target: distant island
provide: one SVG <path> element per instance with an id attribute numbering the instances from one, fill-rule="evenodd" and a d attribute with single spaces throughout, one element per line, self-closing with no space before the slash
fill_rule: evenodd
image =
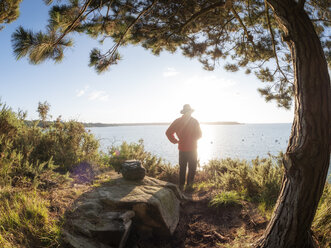
<path id="1" fill-rule="evenodd" d="M 172 123 L 168 122 L 156 122 L 154 123 L 114 123 L 110 124 L 106 123 L 81 123 L 86 127 L 106 127 L 123 126 L 144 126 L 163 125 L 169 125 Z M 244 123 L 232 122 L 228 121 L 230 122 L 202 122 L 199 124 L 210 125 L 241 125 Z"/>

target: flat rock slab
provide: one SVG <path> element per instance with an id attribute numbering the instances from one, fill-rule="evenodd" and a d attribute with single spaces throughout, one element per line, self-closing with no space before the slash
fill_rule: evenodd
<path id="1" fill-rule="evenodd" d="M 152 178 L 146 177 L 141 181 L 130 181 L 120 177 L 113 179 L 99 187 L 94 188 L 89 192 L 85 193 L 75 204 L 75 208 L 68 221 L 72 229 L 64 235 L 66 240 L 75 248 L 82 247 L 100 248 L 111 247 L 123 247 L 129 232 L 132 222 L 141 234 L 151 234 L 162 237 L 172 235 L 176 228 L 179 220 L 180 199 L 182 199 L 181 193 L 176 185 Z M 80 246 L 82 243 L 90 246 Z"/>

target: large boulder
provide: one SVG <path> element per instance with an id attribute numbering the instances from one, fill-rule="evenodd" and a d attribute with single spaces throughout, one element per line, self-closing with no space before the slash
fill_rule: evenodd
<path id="1" fill-rule="evenodd" d="M 111 209 L 118 209 L 116 210 L 126 209 L 133 210 L 135 213 L 134 223 L 140 231 L 150 231 L 159 236 L 169 236 L 174 232 L 179 220 L 179 211 L 181 194 L 176 185 L 152 178 L 146 177 L 141 181 L 131 181 L 120 178 L 113 180 L 109 186 L 98 188 L 94 194 L 98 198 L 102 205 Z"/>
<path id="2" fill-rule="evenodd" d="M 141 235 L 149 234 L 161 237 L 172 235 L 176 228 L 179 220 L 179 212 L 180 200 L 182 196 L 176 185 L 152 178 L 146 177 L 140 181 L 131 181 L 117 176 L 101 186 L 93 189 L 92 191 L 86 193 L 76 202 L 73 212 L 69 215 L 67 223 L 70 228 L 66 228 L 71 232 L 64 231 L 65 240 L 74 248 L 83 247 L 99 248 L 114 247 L 123 247 L 129 232 L 132 224 Z"/>

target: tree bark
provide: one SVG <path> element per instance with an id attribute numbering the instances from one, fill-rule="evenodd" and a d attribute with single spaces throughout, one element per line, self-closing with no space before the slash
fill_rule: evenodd
<path id="1" fill-rule="evenodd" d="M 280 194 L 271 220 L 263 236 L 254 247 L 260 248 L 309 248 L 314 247 L 310 229 L 325 183 L 330 160 L 331 122 L 331 99 L 330 78 L 326 61 L 320 41 L 308 16 L 303 7 L 304 1 L 284 0 L 267 0 L 285 34 L 284 39 L 288 44 L 291 51 L 295 77 L 294 84 L 295 115 L 288 146 L 283 161 L 285 169 L 285 174 Z"/>

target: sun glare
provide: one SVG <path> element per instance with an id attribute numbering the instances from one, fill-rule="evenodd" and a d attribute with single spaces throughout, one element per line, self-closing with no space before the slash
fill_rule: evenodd
<path id="1" fill-rule="evenodd" d="M 180 99 L 183 99 L 184 103 L 189 103 L 195 110 L 193 116 L 197 118 L 200 121 L 223 121 L 228 120 L 229 116 L 233 114 L 230 108 L 233 106 L 234 94 L 232 89 L 229 88 L 236 83 L 234 81 L 222 79 L 215 76 L 194 76 L 185 80 L 181 88 L 177 89 L 180 95 Z M 226 106 L 226 108 L 222 107 Z"/>
<path id="2" fill-rule="evenodd" d="M 201 167 L 205 164 L 210 160 L 216 158 L 217 151 L 216 150 L 216 144 L 215 140 L 216 136 L 215 129 L 213 126 L 207 125 L 201 125 L 202 133 L 202 137 L 198 142 L 198 157 L 200 165 Z"/>

